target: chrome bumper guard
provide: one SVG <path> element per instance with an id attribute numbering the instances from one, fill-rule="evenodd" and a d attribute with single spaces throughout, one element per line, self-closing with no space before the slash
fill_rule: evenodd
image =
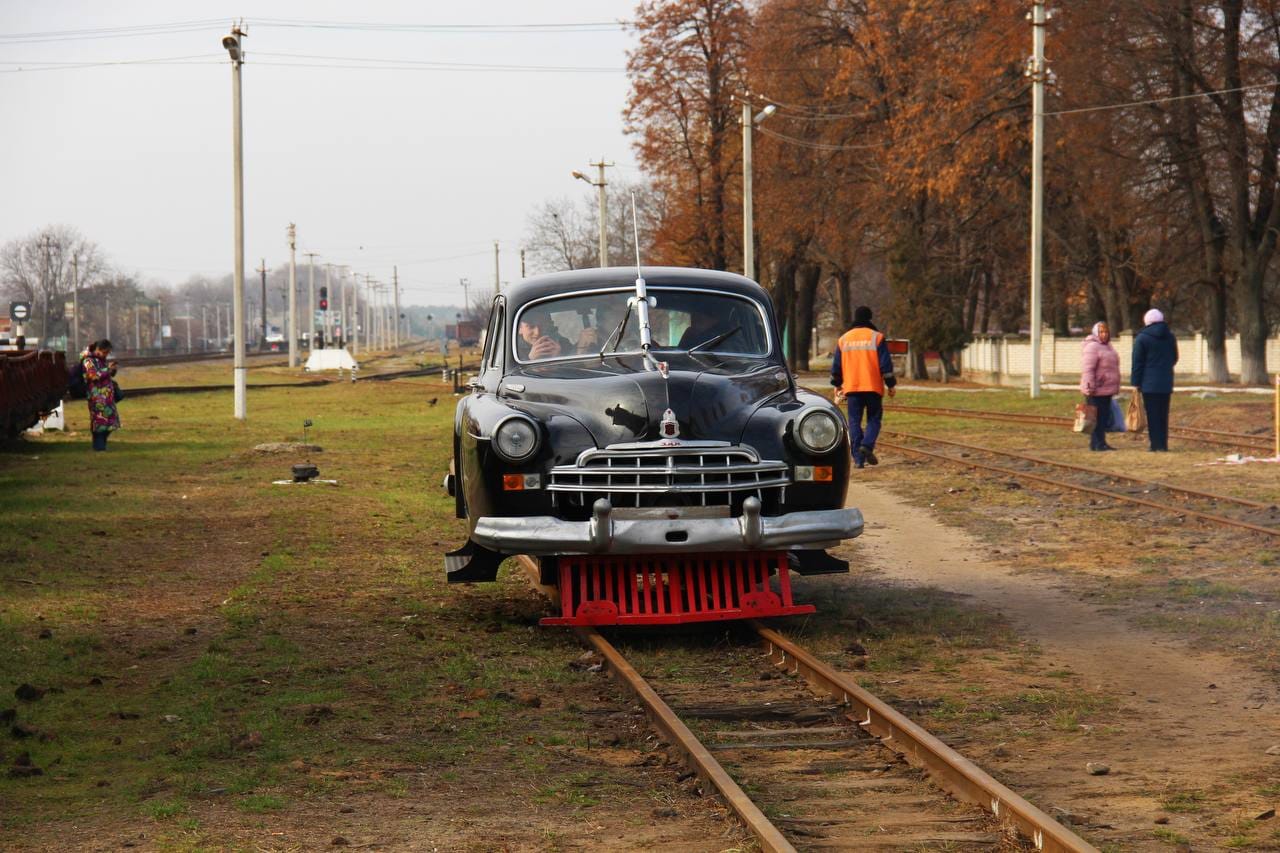
<path id="1" fill-rule="evenodd" d="M 550 516 L 508 517 L 480 517 L 470 539 L 488 549 L 504 553 L 553 554 L 624 554 L 683 553 L 709 551 L 743 551 L 830 547 L 839 541 L 859 536 L 865 527 L 861 512 L 853 508 L 795 512 L 777 517 L 762 517 L 760 500 L 753 496 L 744 501 L 742 517 L 734 518 L 616 519 L 608 499 L 595 500 L 592 520 L 579 522 L 566 521 Z"/>

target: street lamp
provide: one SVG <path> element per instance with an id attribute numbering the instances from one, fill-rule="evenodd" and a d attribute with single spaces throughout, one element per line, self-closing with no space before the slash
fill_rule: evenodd
<path id="1" fill-rule="evenodd" d="M 744 277 L 755 280 L 753 204 L 752 167 L 752 128 L 765 120 L 776 111 L 776 106 L 772 104 L 767 105 L 752 117 L 753 108 L 748 94 L 742 100 L 742 112 L 741 119 L 743 139 L 743 271 Z"/>
<path id="2" fill-rule="evenodd" d="M 602 157 L 600 161 L 590 164 L 598 168 L 598 181 L 593 181 L 581 172 L 575 170 L 571 173 L 574 178 L 585 182 L 598 189 L 599 249 L 599 264 L 601 268 L 608 266 L 607 223 L 607 203 L 605 175 L 604 171 L 607 166 L 612 166 L 614 163 L 606 163 Z"/>
<path id="3" fill-rule="evenodd" d="M 235 253 L 233 273 L 234 308 L 233 313 L 234 343 L 234 417 L 243 421 L 246 417 L 246 384 L 244 310 L 244 218 L 243 195 L 243 146 L 241 92 L 241 70 L 244 54 L 241 41 L 245 34 L 239 26 L 233 26 L 231 33 L 222 39 L 222 45 L 228 52 L 232 65 L 233 131 L 234 166 L 233 171 Z"/>

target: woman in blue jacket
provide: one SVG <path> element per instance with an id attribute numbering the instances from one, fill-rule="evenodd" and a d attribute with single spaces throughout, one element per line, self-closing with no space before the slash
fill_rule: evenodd
<path id="1" fill-rule="evenodd" d="M 1163 452 L 1168 450 L 1168 424 L 1170 403 L 1173 387 L 1173 371 L 1178 359 L 1177 341 L 1165 322 L 1162 312 L 1153 308 L 1143 316 L 1145 326 L 1135 337 L 1132 354 L 1131 385 L 1142 394 L 1148 425 L 1151 452 Z"/>

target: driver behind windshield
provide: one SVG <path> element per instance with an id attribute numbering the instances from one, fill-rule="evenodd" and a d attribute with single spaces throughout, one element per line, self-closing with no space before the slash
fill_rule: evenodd
<path id="1" fill-rule="evenodd" d="M 688 327 L 682 335 L 676 348 L 682 350 L 688 350 L 722 336 L 729 337 L 736 329 L 731 317 L 724 313 L 724 303 L 715 305 L 720 311 L 708 310 L 711 306 L 695 306 L 691 311 Z"/>
<path id="2" fill-rule="evenodd" d="M 542 311 L 533 310 L 522 313 L 518 325 L 517 353 L 521 360 L 532 361 L 552 358 L 573 352 L 568 341 L 558 334 L 548 313 Z"/>

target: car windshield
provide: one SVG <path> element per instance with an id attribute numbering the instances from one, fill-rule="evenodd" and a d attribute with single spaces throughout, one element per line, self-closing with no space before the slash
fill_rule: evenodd
<path id="1" fill-rule="evenodd" d="M 636 293 L 632 288 L 613 291 L 582 293 L 544 300 L 525 306 L 516 317 L 513 338 L 518 360 L 524 362 L 595 355 L 600 352 L 632 353 L 640 350 L 639 324 L 636 312 L 628 309 L 627 300 Z M 655 303 L 648 311 L 654 350 L 708 352 L 740 355 L 765 356 L 770 350 L 762 306 L 749 298 L 721 292 L 650 286 L 647 292 Z"/>

